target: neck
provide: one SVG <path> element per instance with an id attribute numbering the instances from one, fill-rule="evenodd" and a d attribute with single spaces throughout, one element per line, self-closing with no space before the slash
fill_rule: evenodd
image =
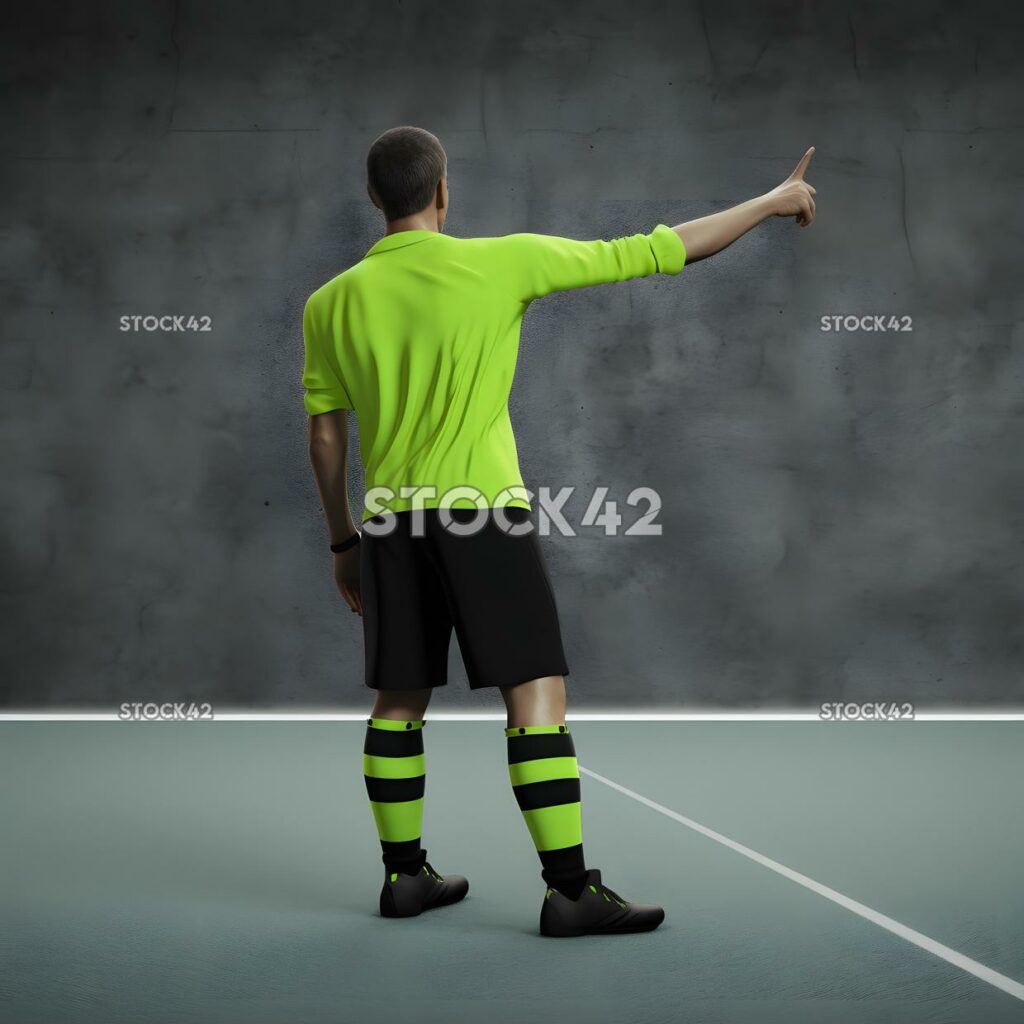
<path id="1" fill-rule="evenodd" d="M 386 223 L 385 235 L 389 235 L 397 232 L 411 230 L 422 230 L 439 231 L 436 210 L 431 215 L 417 214 L 391 221 Z"/>

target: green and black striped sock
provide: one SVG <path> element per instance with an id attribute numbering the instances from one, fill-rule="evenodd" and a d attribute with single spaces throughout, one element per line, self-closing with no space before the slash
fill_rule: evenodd
<path id="1" fill-rule="evenodd" d="M 382 859 L 388 871 L 415 874 L 421 870 L 427 853 L 421 849 L 421 840 L 425 778 L 425 761 L 422 729 L 425 722 L 392 720 L 370 717 L 367 722 L 363 761 L 364 778 L 383 853 Z"/>
<path id="2" fill-rule="evenodd" d="M 577 899 L 587 879 L 583 854 L 579 772 L 573 740 L 565 724 L 506 728 L 509 774 L 514 793 L 538 852 L 543 867 L 542 876 L 548 885 L 572 899 Z"/>

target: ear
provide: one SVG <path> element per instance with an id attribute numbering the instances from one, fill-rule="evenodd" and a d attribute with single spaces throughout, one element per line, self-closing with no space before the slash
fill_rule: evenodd
<path id="1" fill-rule="evenodd" d="M 436 206 L 438 210 L 445 209 L 447 205 L 448 198 L 447 193 L 447 183 L 445 177 L 439 180 L 436 195 Z"/>

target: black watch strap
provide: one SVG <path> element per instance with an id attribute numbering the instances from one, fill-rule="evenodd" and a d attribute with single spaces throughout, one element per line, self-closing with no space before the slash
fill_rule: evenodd
<path id="1" fill-rule="evenodd" d="M 350 549 L 360 542 L 361 536 L 359 532 L 355 532 L 351 537 L 344 541 L 337 544 L 331 544 L 330 548 L 333 553 L 340 553 Z"/>

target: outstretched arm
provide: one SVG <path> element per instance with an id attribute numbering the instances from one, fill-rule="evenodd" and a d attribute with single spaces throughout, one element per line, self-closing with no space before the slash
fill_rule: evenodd
<path id="1" fill-rule="evenodd" d="M 813 146 L 807 151 L 788 178 L 769 192 L 721 212 L 677 225 L 673 229 L 684 242 L 687 263 L 693 263 L 719 252 L 761 222 L 771 216 L 794 216 L 798 225 L 805 228 L 815 219 L 815 189 L 803 180 L 803 176 L 815 150 Z"/>
<path id="2" fill-rule="evenodd" d="M 802 179 L 815 148 L 811 146 L 787 180 L 769 192 L 723 212 L 671 227 L 659 222 L 651 232 L 606 240 L 585 241 L 534 233 L 516 233 L 501 238 L 494 270 L 495 276 L 525 304 L 553 292 L 649 276 L 657 273 L 678 275 L 685 265 L 705 258 L 721 250 L 769 216 L 795 216 L 799 225 L 808 226 L 815 217 L 814 189 Z"/>

